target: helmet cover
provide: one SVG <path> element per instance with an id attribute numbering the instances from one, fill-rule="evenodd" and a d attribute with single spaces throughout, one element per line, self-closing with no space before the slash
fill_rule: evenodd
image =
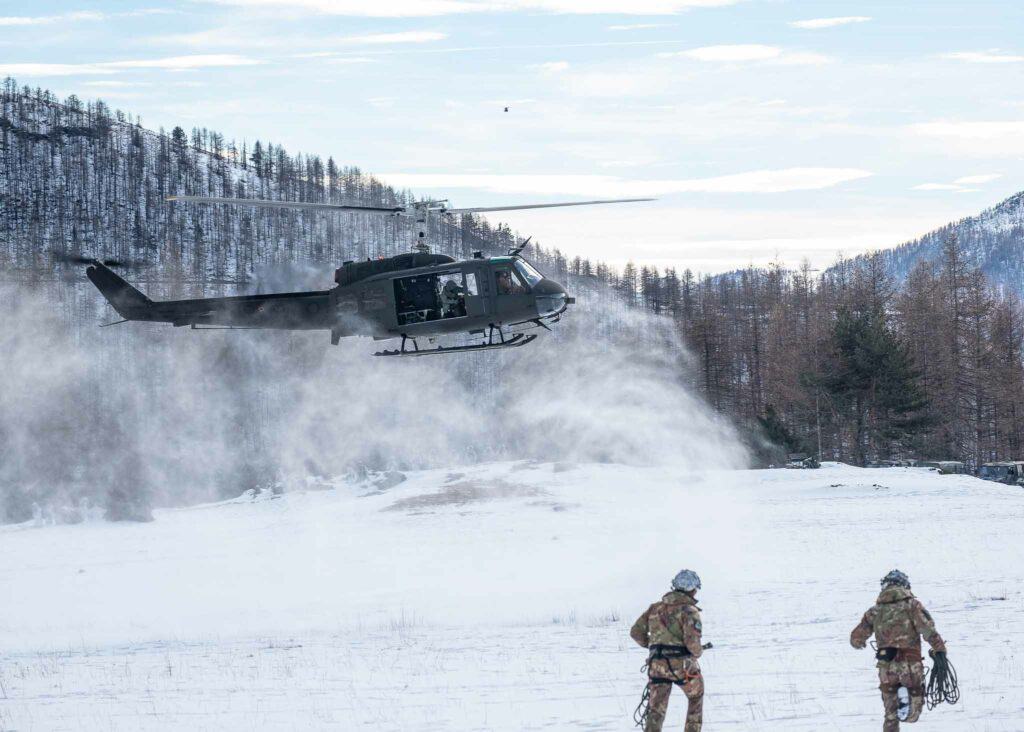
<path id="1" fill-rule="evenodd" d="M 894 586 L 900 586 L 908 589 L 911 587 L 909 577 L 903 572 L 897 569 L 894 569 L 881 579 L 881 584 L 883 587 Z"/>
<path id="2" fill-rule="evenodd" d="M 699 577 L 696 572 L 688 569 L 683 569 L 673 579 L 671 585 L 674 590 L 692 593 L 701 588 L 701 582 Z"/>

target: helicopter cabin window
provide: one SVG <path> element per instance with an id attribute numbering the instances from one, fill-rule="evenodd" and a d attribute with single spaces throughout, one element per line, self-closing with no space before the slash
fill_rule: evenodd
<path id="1" fill-rule="evenodd" d="M 515 262 L 515 266 L 520 275 L 526 280 L 530 287 L 537 285 L 544 277 L 530 263 L 518 258 Z"/>
<path id="2" fill-rule="evenodd" d="M 452 272 L 434 273 L 394 279 L 396 310 L 399 325 L 406 325 L 443 319 L 466 316 L 465 296 L 475 294 L 467 289 L 462 272 Z M 475 277 L 472 284 L 475 290 Z"/>
<path id="3" fill-rule="evenodd" d="M 526 294 L 527 290 L 517 273 L 513 271 L 511 267 L 504 266 L 495 269 L 495 278 L 497 294 L 502 295 L 517 295 Z"/>

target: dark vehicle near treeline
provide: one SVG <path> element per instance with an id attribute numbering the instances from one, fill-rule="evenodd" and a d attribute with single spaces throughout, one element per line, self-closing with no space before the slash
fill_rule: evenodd
<path id="1" fill-rule="evenodd" d="M 1001 483 L 1009 485 L 1024 485 L 1024 461 L 1004 461 L 983 464 L 978 471 L 978 477 L 987 480 Z"/>

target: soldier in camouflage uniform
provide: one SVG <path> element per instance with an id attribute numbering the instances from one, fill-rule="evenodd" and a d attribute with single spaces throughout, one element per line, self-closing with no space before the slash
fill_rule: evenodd
<path id="1" fill-rule="evenodd" d="M 935 654 L 947 652 L 944 641 L 937 632 L 932 618 L 922 604 L 911 592 L 909 578 L 900 570 L 893 570 L 881 580 L 882 589 L 875 605 L 866 612 L 857 627 L 852 631 L 850 641 L 854 648 L 863 649 L 873 632 L 876 641 L 880 686 L 885 712 L 883 732 L 897 732 L 900 726 L 898 689 L 903 686 L 909 693 L 910 707 L 906 722 L 916 722 L 923 708 L 925 688 L 921 651 L 921 636 L 927 641 Z"/>
<path id="2" fill-rule="evenodd" d="M 690 570 L 683 570 L 673 579 L 672 590 L 640 616 L 631 629 L 630 635 L 640 646 L 650 649 L 647 668 L 648 676 L 649 703 L 645 724 L 645 732 L 660 732 L 664 723 L 673 683 L 679 685 L 689 702 L 684 732 L 701 732 L 704 684 L 698 659 L 702 653 L 700 612 L 694 595 L 701 586 L 698 575 Z"/>

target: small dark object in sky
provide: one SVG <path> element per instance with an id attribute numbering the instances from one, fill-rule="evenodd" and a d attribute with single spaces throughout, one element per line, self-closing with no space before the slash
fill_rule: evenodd
<path id="1" fill-rule="evenodd" d="M 507 106 L 504 107 L 504 112 L 509 112 L 509 107 Z"/>

